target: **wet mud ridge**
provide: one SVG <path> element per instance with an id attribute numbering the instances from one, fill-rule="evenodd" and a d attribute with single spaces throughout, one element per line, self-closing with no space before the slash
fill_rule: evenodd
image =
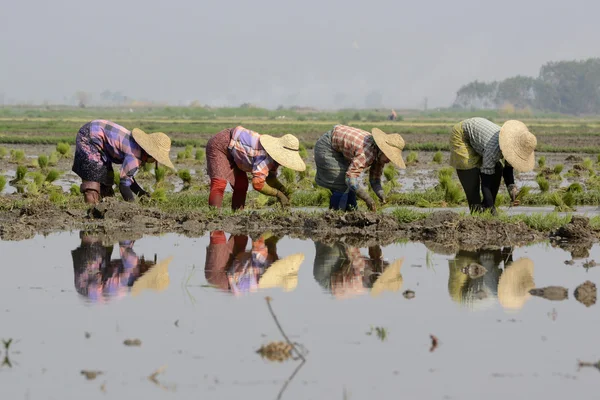
<path id="1" fill-rule="evenodd" d="M 577 250 L 582 246 L 589 248 L 596 239 L 596 233 L 590 228 L 586 218 L 574 217 L 572 222 L 554 232 L 540 232 L 532 229 L 522 222 L 505 222 L 495 219 L 465 217 L 450 211 L 435 212 L 423 219 L 409 223 L 401 224 L 391 215 L 364 212 L 340 213 L 327 211 L 311 213 L 291 211 L 286 213 L 246 212 L 229 215 L 194 211 L 186 212 L 165 212 L 155 208 L 121 202 L 106 202 L 89 210 L 79 209 L 67 209 L 48 203 L 0 212 L 0 240 L 20 240 L 30 238 L 37 234 L 46 234 L 59 231 L 80 230 L 113 236 L 133 237 L 143 235 L 155 235 L 167 233 L 177 233 L 192 237 L 203 236 L 207 231 L 217 230 L 254 236 L 269 231 L 275 234 L 318 240 L 326 243 L 344 241 L 350 244 L 368 245 L 372 243 L 387 244 L 401 240 L 421 241 L 441 252 L 451 252 L 459 248 L 479 248 L 491 246 L 510 246 L 521 245 L 552 238 L 557 245 Z"/>

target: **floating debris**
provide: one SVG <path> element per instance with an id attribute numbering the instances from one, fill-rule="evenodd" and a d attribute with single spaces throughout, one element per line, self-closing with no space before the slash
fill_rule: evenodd
<path id="1" fill-rule="evenodd" d="M 598 369 L 600 372 L 600 361 L 599 361 L 595 363 L 578 361 L 578 367 L 579 369 L 583 367 L 592 367 Z"/>
<path id="2" fill-rule="evenodd" d="M 431 343 L 430 352 L 432 352 L 438 347 L 439 341 L 437 337 L 435 335 L 431 334 L 430 335 Z"/>
<path id="3" fill-rule="evenodd" d="M 568 291 L 566 288 L 558 286 L 550 286 L 542 288 L 536 288 L 529 290 L 529 294 L 533 296 L 541 297 L 551 301 L 560 301 L 568 299 Z"/>
<path id="4" fill-rule="evenodd" d="M 407 299 L 413 299 L 415 296 L 415 292 L 411 290 L 407 290 L 403 292 L 403 296 Z"/>
<path id="5" fill-rule="evenodd" d="M 461 272 L 468 276 L 472 279 L 476 279 L 483 276 L 487 273 L 487 269 L 481 265 L 476 263 L 471 263 L 466 266 L 462 268 L 461 267 Z"/>
<path id="6" fill-rule="evenodd" d="M 101 375 L 104 373 L 101 371 L 83 370 L 81 370 L 81 374 L 84 375 L 87 380 L 93 380 L 97 378 L 97 376 Z"/>
<path id="7" fill-rule="evenodd" d="M 574 295 L 577 300 L 578 301 L 588 307 L 596 303 L 597 293 L 597 289 L 595 284 L 588 280 L 577 287 L 574 291 Z"/>
<path id="8" fill-rule="evenodd" d="M 596 260 L 588 260 L 582 264 L 585 269 L 593 268 L 591 267 L 596 267 L 598 264 L 594 261 Z"/>
<path id="9" fill-rule="evenodd" d="M 126 346 L 133 346 L 137 347 L 141 346 L 142 343 L 140 339 L 127 339 L 122 343 Z"/>
<path id="10" fill-rule="evenodd" d="M 265 358 L 270 361 L 274 361 L 281 362 L 286 361 L 292 357 L 293 346 L 283 341 L 276 342 L 271 342 L 266 345 L 261 346 L 256 352 L 263 358 Z"/>
<path id="11" fill-rule="evenodd" d="M 380 341 L 385 341 L 388 335 L 387 333 L 387 329 L 383 327 L 371 327 L 370 331 L 365 333 L 368 335 L 372 335 L 374 332 Z"/>
<path id="12" fill-rule="evenodd" d="M 564 261 L 564 264 L 567 265 L 574 265 L 575 263 L 575 261 L 571 259 L 572 260 L 568 260 Z"/>
<path id="13" fill-rule="evenodd" d="M 91 338 L 91 334 L 89 332 L 85 332 L 85 338 L 87 339 Z"/>

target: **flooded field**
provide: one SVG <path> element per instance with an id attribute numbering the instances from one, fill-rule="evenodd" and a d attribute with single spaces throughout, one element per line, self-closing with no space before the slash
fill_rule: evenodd
<path id="1" fill-rule="evenodd" d="M 578 361 L 596 363 L 600 358 L 597 340 L 600 317 L 595 302 L 600 270 L 592 260 L 600 260 L 600 247 L 595 244 L 584 258 L 572 259 L 572 254 L 543 242 L 528 246 L 449 252 L 439 247 L 412 241 L 360 248 L 332 240 L 322 242 L 275 236 L 268 232 L 253 237 L 214 231 L 196 239 L 175 234 L 137 237 L 90 236 L 72 230 L 15 242 L 0 241 L 1 266 L 0 295 L 0 337 L 4 342 L 0 354 L 0 396 L 5 399 L 124 398 L 176 398 L 355 399 L 422 398 L 426 399 L 587 398 L 596 390 L 599 371 L 592 367 L 579 367 Z M 292 343 L 291 347 L 278 329 L 277 321 Z"/>

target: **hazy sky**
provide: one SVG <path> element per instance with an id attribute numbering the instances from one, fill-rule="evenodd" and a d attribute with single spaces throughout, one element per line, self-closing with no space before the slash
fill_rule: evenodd
<path id="1" fill-rule="evenodd" d="M 600 2 L 591 0 L 499 1 L 471 0 L 440 1 L 356 0 L 335 1 L 231 0 L 111 0 L 97 1 L 75 0 L 0 0 L 0 98 L 24 101 L 61 101 L 80 89 L 97 94 L 104 90 L 119 91 L 133 98 L 186 104 L 194 100 L 213 105 L 238 105 L 246 101 L 273 108 L 281 104 L 334 108 L 348 106 L 364 107 L 366 94 L 379 90 L 387 107 L 418 107 L 427 96 L 430 107 L 450 105 L 459 86 L 473 80 L 496 80 L 519 74 L 537 76 L 540 66 L 548 60 L 581 59 L 600 56 L 600 23 Z"/>

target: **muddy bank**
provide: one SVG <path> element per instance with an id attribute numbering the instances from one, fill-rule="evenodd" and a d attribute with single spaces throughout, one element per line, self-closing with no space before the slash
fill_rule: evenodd
<path id="1" fill-rule="evenodd" d="M 391 215 L 364 212 L 346 213 L 323 212 L 319 213 L 289 212 L 249 212 L 222 216 L 217 213 L 189 212 L 169 213 L 153 208 L 116 201 L 103 203 L 92 209 L 62 209 L 47 201 L 31 206 L 0 212 L 0 240 L 20 240 L 30 238 L 35 235 L 70 230 L 82 230 L 113 237 L 137 237 L 141 235 L 157 235 L 165 233 L 177 233 L 192 237 L 203 236 L 207 231 L 217 230 L 254 236 L 269 231 L 275 234 L 330 242 L 343 241 L 353 244 L 368 245 L 372 243 L 387 244 L 402 240 L 420 241 L 439 252 L 451 253 L 459 248 L 479 248 L 493 246 L 516 246 L 552 238 L 554 245 L 571 249 L 589 248 L 596 239 L 596 234 L 583 217 L 574 218 L 572 222 L 554 232 L 539 232 L 529 227 L 523 222 L 505 222 L 494 219 L 465 217 L 450 211 L 435 212 L 423 219 L 409 223 L 401 224 Z"/>

